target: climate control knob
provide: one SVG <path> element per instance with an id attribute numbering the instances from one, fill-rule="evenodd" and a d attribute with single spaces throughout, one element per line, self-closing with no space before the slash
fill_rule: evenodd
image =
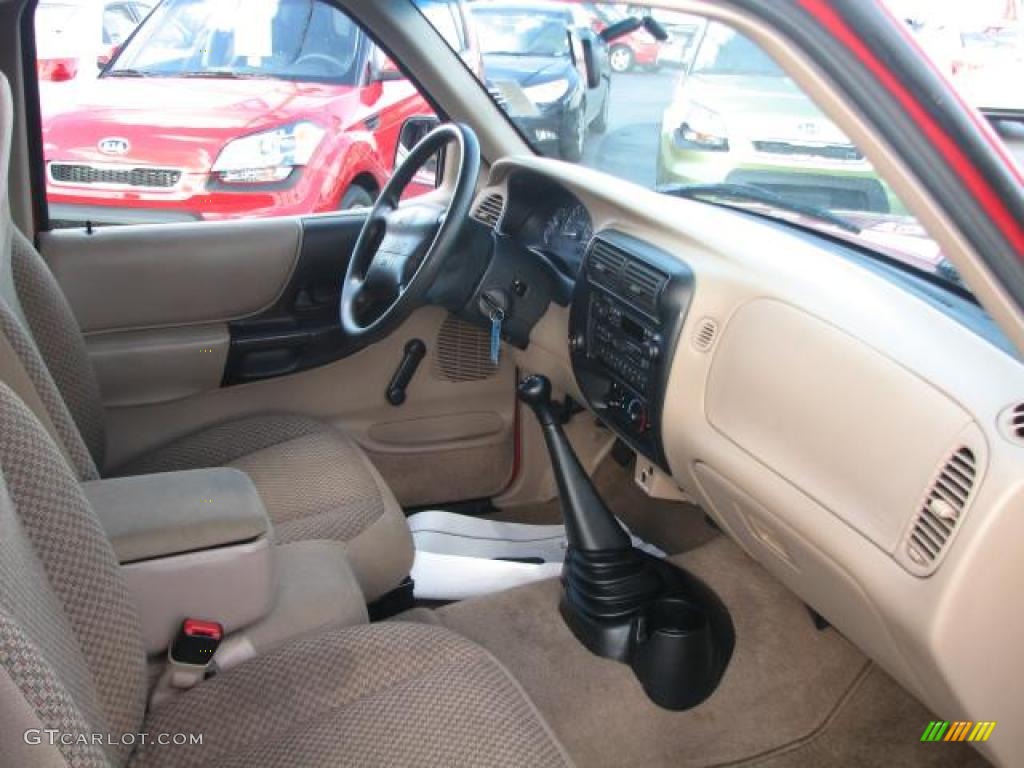
<path id="1" fill-rule="evenodd" d="M 625 409 L 626 415 L 632 425 L 638 429 L 643 429 L 646 424 L 647 415 L 645 406 L 640 400 L 633 398 L 628 401 Z"/>

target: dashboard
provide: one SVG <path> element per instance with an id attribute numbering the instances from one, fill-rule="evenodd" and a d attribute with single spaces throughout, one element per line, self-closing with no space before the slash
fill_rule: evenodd
<path id="1" fill-rule="evenodd" d="M 660 469 L 666 481 L 696 498 L 724 532 L 937 713 L 977 719 L 1024 719 L 1024 699 L 989 673 L 998 664 L 1001 680 L 1024 679 L 1024 615 L 1013 609 L 1024 527 L 1024 443 L 1024 414 L 1024 364 L 943 308 L 863 262 L 867 259 L 843 245 L 764 220 L 632 187 L 627 192 L 600 173 L 539 158 L 509 158 L 494 164 L 479 197 L 501 202 L 495 232 L 572 278 L 569 301 L 550 303 L 515 355 L 519 370 L 544 374 Z M 1024 739 L 1006 738 L 1003 755 L 1024 752 Z"/>

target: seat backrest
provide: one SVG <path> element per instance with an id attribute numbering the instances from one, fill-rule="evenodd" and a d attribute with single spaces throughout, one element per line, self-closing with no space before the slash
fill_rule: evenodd
<path id="1" fill-rule="evenodd" d="M 95 372 L 89 360 L 83 336 L 66 298 L 46 264 L 29 240 L 18 231 L 11 217 L 9 195 L 9 168 L 14 115 L 10 87 L 5 77 L 0 72 L 0 337 L 0 378 L 15 390 L 56 440 L 81 480 L 98 478 L 97 466 L 103 465 L 106 438 L 103 408 Z"/>
<path id="2" fill-rule="evenodd" d="M 0 642 L 0 738 L 9 765 L 124 765 L 133 747 L 122 735 L 139 733 L 145 709 L 145 661 L 138 618 L 110 544 L 71 471 L 50 436 L 10 388 L 0 382 Z M 26 746 L 23 731 L 28 729 L 55 730 L 65 735 L 52 746 Z"/>

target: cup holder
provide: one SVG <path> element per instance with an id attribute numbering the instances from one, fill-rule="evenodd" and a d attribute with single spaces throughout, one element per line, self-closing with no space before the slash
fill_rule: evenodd
<path id="1" fill-rule="evenodd" d="M 677 597 L 662 598 L 654 602 L 648 607 L 645 617 L 645 629 L 650 634 L 662 634 L 670 636 L 687 634 L 703 630 L 708 624 L 708 616 L 702 608 L 685 599 Z"/>
<path id="2" fill-rule="evenodd" d="M 670 596 L 655 600 L 646 606 L 637 623 L 632 666 L 649 697 L 658 705 L 671 710 L 688 709 L 702 702 L 713 692 L 721 677 L 724 665 L 720 657 L 720 646 L 710 614 L 701 603 L 682 597 Z"/>

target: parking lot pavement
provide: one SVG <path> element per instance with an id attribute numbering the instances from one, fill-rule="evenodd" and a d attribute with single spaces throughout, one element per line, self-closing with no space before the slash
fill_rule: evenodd
<path id="1" fill-rule="evenodd" d="M 679 74 L 676 69 L 664 69 L 656 73 L 630 73 L 613 75 L 611 87 L 611 99 L 608 130 L 602 135 L 591 134 L 585 147 L 583 164 L 649 187 L 655 186 L 657 152 L 662 114 L 670 102 Z"/>

